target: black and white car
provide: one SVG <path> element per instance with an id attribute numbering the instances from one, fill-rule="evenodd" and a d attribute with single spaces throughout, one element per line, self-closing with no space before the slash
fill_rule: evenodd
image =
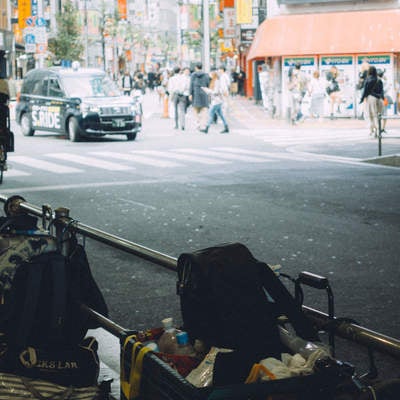
<path id="1" fill-rule="evenodd" d="M 93 69 L 53 67 L 44 69 L 34 69 L 28 72 L 24 79 L 20 94 L 17 98 L 16 115 L 16 120 L 25 136 L 32 136 L 36 130 L 56 132 L 66 134 L 71 141 L 77 142 L 83 137 L 111 135 L 126 135 L 128 140 L 134 140 L 142 128 L 142 114 L 140 101 L 134 97 L 122 95 L 118 87 L 103 70 Z"/>

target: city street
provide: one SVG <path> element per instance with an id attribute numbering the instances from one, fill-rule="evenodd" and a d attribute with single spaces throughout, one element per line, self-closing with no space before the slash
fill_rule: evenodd
<path id="1" fill-rule="evenodd" d="M 251 250 L 255 257 L 270 264 L 281 264 L 283 272 L 294 276 L 303 269 L 328 277 L 334 291 L 337 316 L 354 318 L 360 325 L 400 339 L 399 316 L 400 169 L 363 161 L 377 157 L 378 141 L 370 138 L 364 121 L 346 119 L 342 120 L 307 121 L 297 126 L 268 119 L 259 105 L 242 98 L 232 99 L 229 110 L 230 134 L 221 135 L 222 125 L 212 126 L 207 136 L 195 130 L 189 122 L 185 132 L 173 129 L 173 119 L 162 118 L 162 106 L 152 93 L 144 97 L 144 121 L 142 133 L 131 143 L 124 137 L 108 137 L 73 143 L 62 137 L 40 132 L 25 138 L 14 123 L 15 153 L 9 154 L 9 171 L 5 172 L 0 193 L 7 196 L 21 194 L 30 204 L 50 204 L 53 208 L 64 206 L 71 210 L 72 218 L 174 257 L 181 253 L 226 242 L 242 242 Z M 180 323 L 179 301 L 175 292 L 176 274 L 88 239 L 87 250 L 93 271 L 109 305 L 111 319 L 128 328 L 137 329 L 159 326 L 163 317 L 172 316 Z M 383 155 L 400 155 L 400 127 L 388 121 L 388 134 L 383 141 Z M 305 303 L 325 312 L 327 302 L 324 293 L 306 290 Z M 387 374 L 398 375 L 400 364 L 378 356 L 378 366 Z M 353 357 L 365 367 L 366 358 L 355 356 L 347 347 L 337 355 L 344 358 Z"/>

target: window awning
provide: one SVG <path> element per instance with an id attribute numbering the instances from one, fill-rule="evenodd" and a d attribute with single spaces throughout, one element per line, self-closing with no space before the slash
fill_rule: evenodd
<path id="1" fill-rule="evenodd" d="M 265 20 L 258 28 L 247 56 L 247 60 L 275 56 L 283 56 L 333 54 L 391 53 L 400 52 L 400 9 L 391 10 L 366 11 L 293 15 L 282 15 Z"/>

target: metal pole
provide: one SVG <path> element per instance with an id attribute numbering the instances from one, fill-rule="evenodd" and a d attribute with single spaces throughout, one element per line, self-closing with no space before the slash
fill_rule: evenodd
<path id="1" fill-rule="evenodd" d="M 89 65 L 89 53 L 88 34 L 88 17 L 87 0 L 84 0 L 84 29 L 85 49 L 85 67 L 87 68 Z"/>
<path id="2" fill-rule="evenodd" d="M 382 115 L 380 112 L 378 115 L 378 155 L 381 156 L 382 154 L 382 128 L 381 130 L 382 124 Z"/>
<path id="3" fill-rule="evenodd" d="M 338 336 L 369 348 L 391 356 L 400 360 L 400 340 L 385 335 L 347 321 L 342 321 L 336 318 L 332 319 L 325 313 L 306 306 L 302 306 L 305 313 L 320 329 L 327 330 L 332 329 Z M 70 230 L 104 243 L 164 267 L 172 270 L 176 270 L 177 264 L 177 259 L 116 236 L 62 216 L 55 224 L 60 224 Z M 50 218 L 48 215 L 44 216 L 42 212 L 42 208 L 29 204 L 22 198 L 18 196 L 11 197 L 10 199 L 0 194 L 0 201 L 5 203 L 9 200 L 8 208 L 16 212 L 26 212 L 39 217 Z M 105 321 L 106 326 L 103 327 L 115 335 L 115 332 L 125 330 L 112 322 Z M 92 310 L 88 308 L 90 315 L 99 321 L 103 321 L 101 317 Z"/>
<path id="4" fill-rule="evenodd" d="M 334 320 L 333 329 L 336 335 L 343 338 L 372 349 L 389 355 L 398 359 L 400 359 L 400 340 L 392 338 L 359 325 L 335 318 Z M 316 310 L 307 306 L 302 306 L 305 313 L 321 330 L 329 330 L 332 326 L 332 319 L 330 319 L 328 315 L 318 310 Z"/>
<path id="5" fill-rule="evenodd" d="M 203 0 L 203 65 L 205 73 L 210 71 L 210 39 L 209 16 L 209 0 Z"/>

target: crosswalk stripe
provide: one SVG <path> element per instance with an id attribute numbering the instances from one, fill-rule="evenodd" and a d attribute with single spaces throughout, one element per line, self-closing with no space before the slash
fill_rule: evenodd
<path id="1" fill-rule="evenodd" d="M 92 167 L 113 171 L 123 171 L 133 169 L 129 166 L 126 166 L 92 157 L 76 155 L 68 153 L 54 153 L 50 154 L 46 154 L 46 156 L 67 161 L 85 165 Z"/>
<path id="2" fill-rule="evenodd" d="M 134 154 L 119 153 L 104 151 L 99 152 L 91 152 L 90 154 L 122 160 L 129 161 L 133 161 L 142 164 L 166 168 L 171 167 L 176 167 L 181 166 L 184 164 L 177 163 L 172 161 L 162 160 L 152 157 L 147 157 L 142 155 Z"/>
<path id="3" fill-rule="evenodd" d="M 272 143 L 278 145 L 299 144 L 310 143 L 314 144 L 321 143 L 346 142 L 364 141 L 368 141 L 368 137 L 353 137 L 355 136 L 349 137 L 319 137 L 315 136 L 311 137 L 280 137 L 274 138 L 270 136 L 263 136 L 265 137 L 260 136 L 259 138 L 266 142 Z"/>
<path id="4" fill-rule="evenodd" d="M 24 156 L 13 156 L 11 161 L 21 164 L 26 165 L 32 168 L 49 171 L 57 174 L 72 173 L 82 172 L 82 170 L 68 166 L 64 166 L 59 164 L 46 161 L 35 158 Z"/>
<path id="5" fill-rule="evenodd" d="M 207 164 L 218 165 L 227 164 L 227 161 L 217 160 L 205 157 L 200 157 L 192 155 L 183 154 L 175 153 L 174 154 L 160 151 L 142 150 L 144 151 L 138 151 L 140 152 L 132 151 L 136 154 L 140 154 L 151 155 L 157 157 L 162 157 L 182 160 L 201 163 L 202 164 Z"/>
<path id="6" fill-rule="evenodd" d="M 314 161 L 314 159 L 307 156 L 307 153 L 303 156 L 297 156 L 292 154 L 284 153 L 269 152 L 253 150 L 238 149 L 234 148 L 226 147 L 213 148 L 216 150 L 221 150 L 231 152 L 235 154 L 239 153 L 242 154 L 249 154 L 253 155 L 273 158 L 282 159 L 287 159 L 297 161 Z"/>
<path id="7" fill-rule="evenodd" d="M 182 152 L 196 154 L 210 156 L 215 156 L 221 158 L 230 160 L 239 161 L 259 163 L 271 162 L 272 160 L 255 156 L 251 156 L 228 153 L 222 153 L 217 147 L 213 150 L 206 150 L 196 149 L 182 148 L 180 149 L 176 149 L 173 151 Z"/>
<path id="8" fill-rule="evenodd" d="M 25 176 L 29 176 L 32 174 L 23 171 L 12 168 L 12 169 L 9 168 L 8 170 L 3 173 L 8 177 L 16 177 Z M 9 167 L 11 165 L 12 167 L 12 163 L 9 163 Z"/>

